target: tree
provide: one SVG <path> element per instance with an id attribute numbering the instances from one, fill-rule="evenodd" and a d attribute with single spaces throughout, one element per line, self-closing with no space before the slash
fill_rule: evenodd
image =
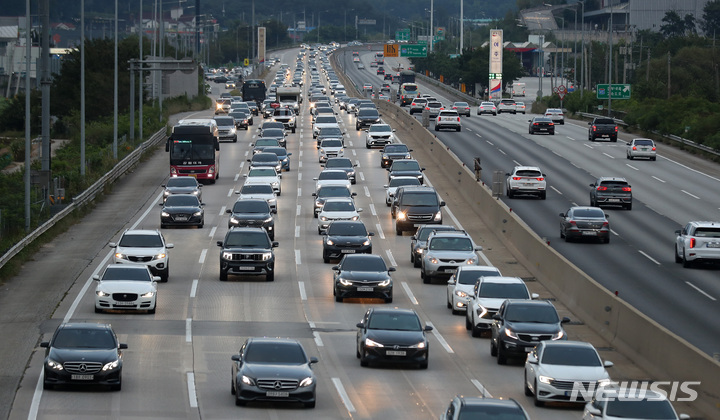
<path id="1" fill-rule="evenodd" d="M 666 23 L 660 27 L 661 33 L 667 38 L 681 37 L 690 34 L 696 33 L 696 28 L 695 19 L 692 15 L 688 14 L 683 18 L 674 10 L 666 11 L 665 17 L 661 21 Z"/>
<path id="2" fill-rule="evenodd" d="M 700 25 L 706 36 L 715 36 L 716 32 L 720 32 L 720 0 L 713 0 L 707 2 L 703 9 L 703 16 Z"/>

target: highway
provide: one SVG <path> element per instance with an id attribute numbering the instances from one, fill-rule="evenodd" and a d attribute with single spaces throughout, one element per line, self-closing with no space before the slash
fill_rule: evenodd
<path id="1" fill-rule="evenodd" d="M 408 259 L 410 236 L 396 236 L 385 198 L 386 171 L 380 168 L 378 151 L 365 149 L 363 133 L 355 130 L 352 117 L 339 111 L 347 136 L 346 154 L 358 163 L 357 204 L 364 209 L 361 219 L 374 234 L 373 251 L 394 267 L 394 306 L 412 308 L 435 329 L 430 335 L 430 360 L 428 370 L 381 366 L 361 367 L 355 356 L 355 325 L 369 306 L 386 305 L 379 300 L 349 299 L 337 304 L 332 295 L 332 265 L 322 263 L 322 244 L 312 212 L 313 177 L 321 171 L 306 106 L 302 108 L 298 132 L 287 137 L 293 170 L 283 173 L 283 194 L 278 199 L 276 265 L 275 282 L 265 282 L 262 277 L 233 277 L 227 282 L 219 282 L 219 249 L 215 244 L 227 232 L 227 210 L 236 199 L 257 125 L 239 133 L 238 143 L 222 143 L 222 173 L 216 184 L 204 186 L 205 228 L 163 229 L 164 236 L 176 247 L 170 251 L 170 281 L 159 285 L 157 314 L 94 313 L 94 286 L 90 277 L 108 263 L 111 250 L 104 245 L 117 239 L 122 230 L 97 239 L 100 247 L 57 307 L 51 320 L 40 326 L 45 341 L 60 322 L 111 322 L 121 341 L 126 344 L 122 392 L 84 391 L 80 388 L 42 391 L 41 376 L 43 354 L 38 347 L 31 358 L 10 412 L 10 419 L 172 418 L 341 419 L 438 418 L 455 394 L 516 398 L 534 419 L 561 420 L 581 417 L 578 408 L 558 407 L 536 408 L 522 390 L 522 362 L 500 367 L 490 355 L 488 338 L 474 339 L 465 328 L 463 317 L 453 316 L 446 307 L 444 284 L 424 285 Z M 584 145 L 581 127 L 561 127 L 555 137 L 527 137 L 523 116 L 478 117 L 474 114 L 459 133 L 439 133 L 439 137 L 470 158 L 481 154 L 487 181 L 492 170 L 510 170 L 514 161 L 541 165 L 554 189 L 546 201 L 512 199 L 513 208 L 563 253 L 604 281 L 615 281 L 623 297 L 640 296 L 677 317 L 684 330 L 696 332 L 708 345 L 717 334 L 717 304 L 685 284 L 684 278 L 716 297 L 720 292 L 711 282 L 718 271 L 670 267 L 672 233 L 684 217 L 694 218 L 718 203 L 717 182 L 661 158 L 656 162 L 631 162 L 639 171 L 631 181 L 638 193 L 636 207 L 630 212 L 609 210 L 615 233 L 609 245 L 565 244 L 557 240 L 557 214 L 574 201 L 585 204 L 591 176 L 622 168 L 624 151 L 620 146 Z M 317 356 L 318 400 L 315 410 L 292 405 L 261 403 L 237 408 L 230 393 L 230 357 L 249 336 L 275 336 L 299 338 L 310 356 Z M 111 205 L 114 195 L 133 194 L 145 204 L 137 208 L 100 208 L 128 219 L 124 228 L 159 228 L 161 182 L 168 172 L 168 155 L 158 150 L 105 200 Z M 677 209 L 656 212 L 680 178 L 698 181 L 696 193 L 707 206 L 675 197 L 670 203 Z M 610 349 L 601 349 L 601 355 L 616 362 L 612 377 L 638 377 L 643 374 Z M 569 337 L 603 343 L 583 325 L 569 325 Z M 507 275 L 531 277 L 523 267 L 491 261 Z M 488 256 L 503 249 L 497 238 L 482 237 Z M 455 220 L 452 203 L 444 210 L 447 223 L 477 224 L 469 220 Z M 652 198 L 648 192 L 654 175 L 663 180 Z M 543 298 L 552 298 L 536 281 L 528 285 Z M 281 53 L 282 62 L 292 63 L 298 50 Z M 58 246 L 54 252 L 59 256 L 73 250 Z M 560 315 L 573 317 L 558 301 Z M 660 265 L 639 253 L 639 249 L 656 259 Z M 212 117 L 210 110 L 192 116 Z M 648 281 L 664 287 L 649 287 L 640 277 Z M 672 307 L 665 307 L 672 296 L 676 298 Z M 441 191 L 444 197 L 461 192 Z"/>

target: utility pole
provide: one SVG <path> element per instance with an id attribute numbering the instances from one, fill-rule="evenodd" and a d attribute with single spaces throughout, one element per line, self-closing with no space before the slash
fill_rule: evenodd
<path id="1" fill-rule="evenodd" d="M 430 45 L 429 50 L 432 54 L 433 51 L 434 37 L 433 23 L 434 25 L 433 17 L 434 19 L 434 0 L 431 0 L 430 22 L 429 35 L 429 39 Z"/>
<path id="2" fill-rule="evenodd" d="M 650 58 L 651 54 L 650 52 L 650 48 L 648 48 L 647 55 L 647 59 L 646 78 L 646 82 L 650 81 L 649 80 L 650 66 Z"/>
<path id="3" fill-rule="evenodd" d="M 30 119 L 31 115 L 30 110 L 31 105 L 30 96 L 30 74 L 31 52 L 31 15 L 30 11 L 31 4 L 30 0 L 26 0 L 26 16 L 25 27 L 26 31 L 25 84 L 25 169 L 24 175 L 25 185 L 25 231 L 30 233 L 31 223 L 31 213 L 30 209 L 31 201 L 31 186 L 30 188 L 31 180 L 31 128 Z M 18 85 L 20 84 L 18 78 Z"/>
<path id="4" fill-rule="evenodd" d="M 609 52 L 608 75 L 608 86 L 609 90 L 608 101 L 608 116 L 612 116 L 611 112 L 612 110 L 612 46 L 613 42 L 612 35 L 612 30 L 613 10 L 611 5 L 610 13 L 609 36 Z"/>
<path id="5" fill-rule="evenodd" d="M 41 0 L 39 5 L 40 9 L 42 29 L 41 30 L 42 37 L 41 42 L 41 86 L 42 102 L 41 106 L 42 130 L 41 136 L 42 140 L 41 167 L 42 172 L 48 174 L 48 184 L 43 187 L 48 188 L 48 195 L 50 186 L 51 156 L 50 121 L 50 84 L 51 86 L 49 63 L 50 50 L 49 46 L 50 36 L 49 11 L 49 0 Z"/>
<path id="6" fill-rule="evenodd" d="M 464 46 L 464 0 L 460 0 L 460 54 L 464 53 L 463 52 Z"/>
<path id="7" fill-rule="evenodd" d="M 118 0 L 115 0 L 114 44 L 114 71 L 113 94 L 113 109 L 114 113 L 113 132 L 113 159 L 117 161 L 118 155 L 118 70 L 119 72 L 118 63 Z M 161 116 L 162 114 L 162 105 L 161 107 Z M 160 95 L 162 95 L 162 91 L 160 91 Z"/>
<path id="8" fill-rule="evenodd" d="M 671 55 L 669 51 L 668 50 L 667 57 L 667 98 L 670 99 L 671 95 Z"/>
<path id="9" fill-rule="evenodd" d="M 81 60 L 81 77 L 80 116 L 80 171 L 81 177 L 84 177 L 86 173 L 85 156 L 86 143 L 85 132 L 85 110 L 86 106 L 85 102 L 85 7 L 84 9 L 85 0 L 81 0 Z"/>

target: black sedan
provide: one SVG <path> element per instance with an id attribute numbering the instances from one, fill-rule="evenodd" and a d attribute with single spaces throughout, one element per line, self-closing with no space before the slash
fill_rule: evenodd
<path id="1" fill-rule="evenodd" d="M 392 303 L 393 297 L 393 283 L 389 273 L 397 270 L 393 267 L 387 267 L 381 256 L 369 254 L 348 254 L 343 257 L 338 265 L 333 267 L 334 273 L 334 285 L 333 292 L 336 302 L 342 302 L 345 297 L 378 297 L 384 299 L 385 303 Z"/>
<path id="2" fill-rule="evenodd" d="M 403 159 L 412 159 L 411 155 L 412 149 L 410 149 L 404 144 L 387 144 L 381 151 L 381 167 L 386 168 L 390 167 L 394 160 Z"/>
<path id="3" fill-rule="evenodd" d="M 372 253 L 372 244 L 369 237 L 375 234 L 367 231 L 363 222 L 359 221 L 338 220 L 330 223 L 327 229 L 326 234 L 323 240 L 323 261 L 328 264 L 331 259 L 338 259 L 347 254 L 351 254 Z"/>
<path id="4" fill-rule="evenodd" d="M 417 313 L 411 309 L 387 308 L 370 308 L 363 317 L 362 322 L 358 323 L 356 357 L 360 359 L 361 366 L 368 366 L 370 362 L 380 362 L 418 364 L 421 369 L 428 368 L 429 344 L 425 332 L 433 331 L 431 326 L 423 326 Z"/>
<path id="5" fill-rule="evenodd" d="M 63 323 L 57 328 L 49 342 L 41 342 L 40 346 L 47 349 L 44 364 L 44 376 L 43 389 L 52 389 L 55 385 L 74 384 L 87 385 L 91 384 L 108 385 L 111 390 L 121 390 L 122 374 L 122 349 L 128 349 L 127 344 L 119 343 L 114 332 L 109 324 L 83 323 Z"/>
<path id="6" fill-rule="evenodd" d="M 607 219 L 609 216 L 602 211 L 599 207 L 593 207 L 577 206 L 571 208 L 565 213 L 560 213 L 560 237 L 565 239 L 567 242 L 578 239 L 586 239 L 599 240 L 604 243 L 608 243 L 610 239 L 610 232 L 609 223 Z"/>
<path id="7" fill-rule="evenodd" d="M 242 128 L 248 131 L 249 125 L 249 118 L 247 113 L 243 110 L 234 110 L 229 113 L 229 116 L 235 118 L 235 124 L 236 128 Z"/>
<path id="8" fill-rule="evenodd" d="M 170 195 L 177 194 L 189 194 L 197 196 L 200 201 L 202 201 L 202 189 L 201 191 L 202 184 L 199 184 L 195 177 L 172 177 L 168 179 L 167 183 L 161 186 L 164 187 L 163 196 L 163 200 L 166 200 Z"/>
<path id="9" fill-rule="evenodd" d="M 242 407 L 251 401 L 277 401 L 300 402 L 306 407 L 313 408 L 316 404 L 316 378 L 310 365 L 319 362 L 316 357 L 308 357 L 300 343 L 293 339 L 267 338 L 249 338 L 244 343 L 237 354 L 232 356 L 232 371 L 231 392 L 235 397 L 235 404 Z"/>
<path id="10" fill-rule="evenodd" d="M 388 181 L 395 177 L 406 176 L 416 177 L 423 185 L 424 179 L 423 172 L 426 168 L 421 168 L 417 160 L 411 159 L 404 159 L 402 160 L 397 160 L 392 163 L 389 168 L 385 168 L 388 172 Z"/>
<path id="11" fill-rule="evenodd" d="M 267 232 L 271 240 L 274 240 L 275 234 L 273 212 L 266 200 L 262 199 L 240 199 L 234 203 L 232 208 L 225 211 L 230 214 L 228 224 L 228 228 L 239 227 L 263 227 Z"/>
<path id="12" fill-rule="evenodd" d="M 555 131 L 554 122 L 550 118 L 546 117 L 535 117 L 529 120 L 529 128 L 528 130 L 529 134 L 543 133 L 547 133 L 551 135 L 555 135 Z"/>
<path id="13" fill-rule="evenodd" d="M 264 128 L 261 135 L 262 138 L 273 138 L 277 139 L 281 147 L 286 147 L 286 138 L 284 129 L 278 128 Z"/>
<path id="14" fill-rule="evenodd" d="M 200 201 L 197 196 L 189 194 L 170 195 L 164 202 L 159 204 L 162 208 L 161 215 L 161 228 L 172 226 L 196 226 L 200 228 L 204 227 L 204 208 L 205 204 Z"/>

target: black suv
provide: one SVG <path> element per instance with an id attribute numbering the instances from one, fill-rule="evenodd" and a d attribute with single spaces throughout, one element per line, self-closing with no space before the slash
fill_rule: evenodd
<path id="1" fill-rule="evenodd" d="M 531 351 L 541 340 L 567 340 L 562 324 L 571 321 L 566 317 L 560 319 L 554 306 L 549 301 L 527 300 L 506 300 L 500 307 L 497 313 L 493 316 L 491 346 L 491 356 L 497 356 L 497 364 L 506 364 L 509 357 L 525 358 L 527 353 Z"/>
<path id="2" fill-rule="evenodd" d="M 220 255 L 220 281 L 227 281 L 228 274 L 251 275 L 266 275 L 266 281 L 274 281 L 274 271 L 275 256 L 273 250 L 279 243 L 271 241 L 265 229 L 258 227 L 242 227 L 229 229 L 223 241 L 218 241 L 217 245 L 223 249 Z"/>
<path id="3" fill-rule="evenodd" d="M 425 224 L 442 224 L 442 214 L 441 207 L 445 206 L 445 202 L 440 200 L 435 189 L 431 187 L 421 186 L 408 186 L 397 188 L 391 208 L 391 213 L 396 222 L 395 226 L 397 235 L 401 235 L 404 230 L 415 230 L 415 227 Z"/>
<path id="4" fill-rule="evenodd" d="M 356 118 L 356 130 L 360 130 L 364 127 L 368 127 L 375 123 L 379 123 L 381 114 L 375 109 L 369 108 L 365 108 L 358 110 Z"/>
<path id="5" fill-rule="evenodd" d="M 619 177 L 599 177 L 594 183 L 590 184 L 591 189 L 590 194 L 590 205 L 594 207 L 599 207 L 605 205 L 618 205 L 628 210 L 632 210 L 632 190 L 631 186 L 625 178 Z"/>
<path id="6" fill-rule="evenodd" d="M 275 234 L 273 212 L 266 200 L 262 199 L 240 199 L 233 205 L 232 209 L 228 209 L 225 211 L 231 215 L 228 221 L 228 228 L 239 227 L 263 227 L 267 232 L 272 241 Z"/>
<path id="7" fill-rule="evenodd" d="M 110 324 L 82 323 L 63 323 L 55 331 L 50 341 L 46 342 L 41 342 L 40 346 L 47 349 L 44 364 L 44 376 L 43 389 L 51 389 L 56 385 L 70 384 L 97 385 L 108 385 L 111 390 L 121 391 L 122 371 L 122 350 L 128 348 L 127 344 L 119 343 L 115 334 Z"/>

